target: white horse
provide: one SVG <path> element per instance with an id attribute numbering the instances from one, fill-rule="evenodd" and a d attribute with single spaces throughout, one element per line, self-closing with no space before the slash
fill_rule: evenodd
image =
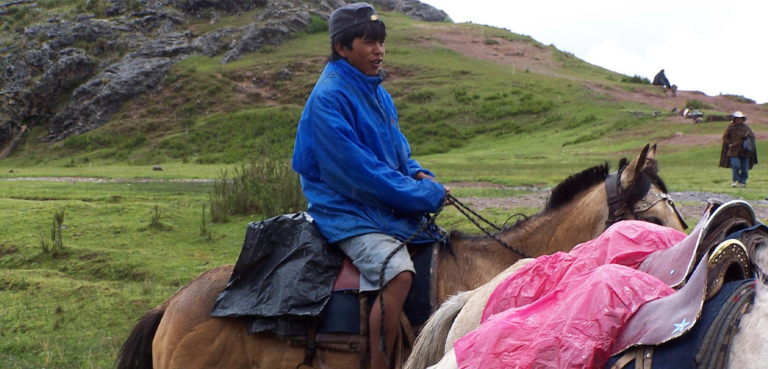
<path id="1" fill-rule="evenodd" d="M 430 318 L 419 335 L 413 350 L 403 369 L 423 369 L 427 367 L 434 369 L 458 369 L 453 347 L 454 342 L 480 326 L 482 313 L 492 293 L 501 282 L 534 259 L 522 259 L 510 267 L 486 284 L 474 290 L 460 293 L 447 300 Z M 768 271 L 768 247 L 759 247 L 752 256 L 752 261 L 757 270 L 756 294 L 751 311 L 743 316 L 733 340 L 729 354 L 728 369 L 747 368 L 768 368 L 768 287 L 764 284 L 762 276 Z"/>

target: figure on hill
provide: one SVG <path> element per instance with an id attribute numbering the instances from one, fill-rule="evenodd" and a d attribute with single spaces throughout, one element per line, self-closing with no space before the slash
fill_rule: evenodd
<path id="1" fill-rule="evenodd" d="M 672 88 L 669 81 L 665 75 L 665 72 L 663 68 L 659 73 L 657 73 L 653 80 L 652 84 L 654 85 L 663 86 L 667 89 L 671 89 Z"/>
<path id="2" fill-rule="evenodd" d="M 308 203 L 308 210 L 322 234 L 345 253 L 360 271 L 360 292 L 378 293 L 370 314 L 369 327 L 373 369 L 383 369 L 388 366 L 380 349 L 381 310 L 379 300 L 384 299 L 384 326 L 386 334 L 386 352 L 391 355 L 399 328 L 399 319 L 415 270 L 406 248 L 401 248 L 386 265 L 383 291 L 379 291 L 380 272 L 388 255 L 419 230 L 427 214 L 436 212 L 443 205 L 449 189 L 437 182 L 434 175 L 410 157 L 409 143 L 399 128 L 398 115 L 391 97 L 381 84 L 380 70 L 385 53 L 386 27 L 370 4 L 354 3 L 342 7 L 333 12 L 329 20 L 331 52 L 326 65 L 306 104 L 299 122 L 292 162 L 293 169 L 300 174 L 301 187 Z M 418 234 L 411 243 L 432 243 L 439 231 L 434 227 Z"/>
<path id="3" fill-rule="evenodd" d="M 731 187 L 746 187 L 748 176 L 748 170 L 752 169 L 754 165 L 758 163 L 756 150 L 754 150 L 755 134 L 746 124 L 746 116 L 740 111 L 736 111 L 732 116 L 731 122 L 727 127 L 723 135 L 722 142 L 723 140 L 719 167 L 732 168 L 732 180 Z M 752 139 L 752 151 L 748 153 L 745 149 L 744 141 L 748 138 Z"/>

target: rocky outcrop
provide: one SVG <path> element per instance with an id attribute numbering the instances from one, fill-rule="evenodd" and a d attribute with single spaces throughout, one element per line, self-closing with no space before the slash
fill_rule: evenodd
<path id="1" fill-rule="evenodd" d="M 72 95 L 70 102 L 61 114 L 56 115 L 52 121 L 47 140 L 53 142 L 63 139 L 70 135 L 83 133 L 105 124 L 120 107 L 125 102 L 138 95 L 146 93 L 158 85 L 172 64 L 171 58 L 162 57 L 158 58 L 128 57 L 117 63 L 113 64 L 83 85 L 77 88 Z"/>
<path id="2" fill-rule="evenodd" d="M 263 13 L 259 15 L 258 19 L 259 23 L 264 22 L 262 26 L 251 25 L 247 27 L 240 40 L 230 51 L 226 52 L 221 63 L 225 64 L 241 58 L 245 54 L 259 50 L 265 45 L 276 45 L 282 43 L 293 34 L 304 30 L 310 18 L 310 10 L 307 5 L 299 1 L 284 0 L 280 2 L 272 2 Z M 326 20 L 331 14 L 325 14 Z"/>
<path id="3" fill-rule="evenodd" d="M 296 33 L 303 32 L 312 15 L 328 20 L 332 11 L 352 0 L 202 0 L 101 0 L 105 7 L 88 14 L 56 14 L 23 29 L 23 42 L 0 47 L 0 152 L 6 152 L 11 142 L 18 143 L 27 126 L 47 125 L 49 134 L 45 139 L 51 142 L 94 129 L 108 122 L 126 101 L 157 88 L 172 64 L 192 55 L 221 56 L 223 64 L 234 61 L 267 45 L 279 45 Z M 402 12 L 417 20 L 442 21 L 448 18 L 445 13 L 417 0 L 372 0 L 379 10 Z M 186 19 L 210 17 L 214 23 L 221 14 L 235 16 L 259 8 L 252 24 L 242 27 L 220 28 L 201 35 L 185 29 Z M 4 9 L 19 6 L 32 6 L 33 1 L 17 0 L 1 4 Z M 70 95 L 63 99 L 62 94 Z"/>
<path id="4" fill-rule="evenodd" d="M 194 14 L 206 9 L 213 9 L 231 14 L 235 14 L 241 12 L 249 11 L 255 8 L 267 6 L 268 0 L 173 0 L 172 2 L 173 6 L 186 12 Z"/>
<path id="5" fill-rule="evenodd" d="M 422 3 L 417 0 L 401 0 L 398 4 L 395 10 L 405 14 L 416 20 L 436 22 L 441 22 L 448 19 L 448 15 L 441 10 L 437 9 L 430 5 Z"/>
<path id="6" fill-rule="evenodd" d="M 448 20 L 448 15 L 444 12 L 428 4 L 422 3 L 417 0 L 373 0 L 372 3 L 377 9 L 388 11 L 396 11 L 407 15 L 416 20 L 436 22 L 440 22 Z"/>

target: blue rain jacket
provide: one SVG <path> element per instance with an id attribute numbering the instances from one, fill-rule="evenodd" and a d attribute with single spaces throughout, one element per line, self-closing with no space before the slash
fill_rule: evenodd
<path id="1" fill-rule="evenodd" d="M 443 186 L 431 180 L 414 180 L 418 171 L 434 176 L 411 158 L 409 144 L 399 128 L 398 117 L 392 98 L 381 85 L 382 77 L 366 75 L 342 59 L 327 64 L 305 106 L 298 128 L 292 161 L 292 168 L 300 174 L 302 189 L 308 202 L 308 212 L 314 219 L 322 234 L 332 243 L 354 236 L 370 233 L 384 233 L 404 241 L 418 230 L 425 214 L 436 212 L 444 201 L 445 193 Z M 428 241 L 426 234 L 416 241 Z"/>

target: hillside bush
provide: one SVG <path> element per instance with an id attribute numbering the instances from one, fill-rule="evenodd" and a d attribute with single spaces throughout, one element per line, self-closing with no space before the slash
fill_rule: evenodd
<path id="1" fill-rule="evenodd" d="M 686 107 L 690 109 L 698 110 L 707 109 L 712 109 L 712 106 L 697 99 L 692 99 L 690 100 L 686 100 Z"/>
<path id="2" fill-rule="evenodd" d="M 649 84 L 651 83 L 649 79 L 638 75 L 635 75 L 631 77 L 629 76 L 623 76 L 621 77 L 620 82 L 628 83 L 645 84 Z"/>
<path id="3" fill-rule="evenodd" d="M 41 246 L 43 253 L 46 253 L 56 257 L 62 254 L 64 249 L 62 238 L 62 229 L 65 212 L 63 209 L 54 211 L 52 224 L 50 232 L 51 244 L 47 243 L 44 237 L 41 237 Z"/>
<path id="4" fill-rule="evenodd" d="M 435 92 L 430 90 L 422 90 L 424 91 L 411 92 L 406 95 L 406 100 L 410 102 L 417 103 L 425 103 L 431 101 L 435 96 Z"/>
<path id="5" fill-rule="evenodd" d="M 312 15 L 308 21 L 305 30 L 306 33 L 311 34 L 325 32 L 329 31 L 329 23 L 325 20 L 316 15 Z"/>
<path id="6" fill-rule="evenodd" d="M 214 181 L 213 187 L 209 194 L 212 222 L 227 222 L 229 215 L 248 215 L 261 214 L 265 219 L 286 213 L 291 213 L 306 210 L 306 201 L 301 190 L 298 174 L 292 171 L 289 160 L 277 159 L 263 157 L 251 159 L 248 163 L 235 168 L 231 177 L 225 169 L 219 178 Z"/>

